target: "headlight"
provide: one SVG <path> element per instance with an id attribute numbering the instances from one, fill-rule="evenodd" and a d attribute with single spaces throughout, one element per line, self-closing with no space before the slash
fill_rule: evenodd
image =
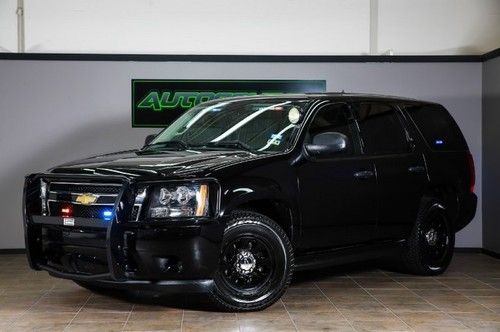
<path id="1" fill-rule="evenodd" d="M 153 186 L 149 202 L 149 208 L 147 212 L 147 217 L 152 218 L 185 217 L 204 217 L 209 215 L 209 185 L 205 183 L 190 183 L 188 184 L 169 184 Z"/>

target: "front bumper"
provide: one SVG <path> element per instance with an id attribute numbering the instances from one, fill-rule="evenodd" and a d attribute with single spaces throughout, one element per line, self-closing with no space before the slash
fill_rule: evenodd
<path id="1" fill-rule="evenodd" d="M 133 195 L 132 190 L 133 184 L 126 177 L 98 177 L 98 180 L 117 181 L 123 184 L 116 206 L 116 218 L 110 222 L 100 219 L 75 217 L 73 226 L 65 225 L 63 217 L 51 216 L 43 216 L 36 212 L 37 192 L 35 183 L 38 178 L 65 177 L 82 181 L 93 181 L 95 177 L 54 174 L 33 175 L 26 179 L 24 199 L 24 216 L 25 236 L 28 259 L 31 267 L 38 270 L 45 270 L 55 277 L 90 282 L 96 285 L 113 288 L 172 290 L 176 292 L 205 291 L 211 287 L 213 276 L 217 268 L 224 227 L 224 221 L 220 218 L 197 220 L 170 220 L 166 222 L 143 222 L 130 220 L 130 208 Z"/>
<path id="2" fill-rule="evenodd" d="M 151 291 L 160 292 L 163 294 L 173 293 L 177 294 L 182 293 L 208 293 L 212 288 L 214 283 L 213 279 L 179 280 L 164 280 L 160 281 L 150 280 L 123 280 L 119 281 L 109 279 L 109 275 L 94 276 L 90 278 L 86 276 L 73 274 L 74 273 L 65 273 L 47 266 L 40 266 L 40 269 L 47 271 L 50 275 L 54 277 L 76 281 L 86 282 L 94 286 L 112 289 L 130 290 L 137 291 Z"/>

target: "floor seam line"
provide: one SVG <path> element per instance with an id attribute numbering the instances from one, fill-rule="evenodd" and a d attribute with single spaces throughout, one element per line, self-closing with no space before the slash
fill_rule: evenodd
<path id="1" fill-rule="evenodd" d="M 457 322 L 467 328 L 470 328 L 458 320 L 456 319 L 448 313 L 440 309 L 439 307 L 428 301 L 423 297 L 419 295 L 415 292 L 413 292 L 413 293 L 425 301 L 429 304 L 434 307 L 440 312 L 448 316 L 453 320 Z M 446 285 L 440 281 L 434 278 L 431 278 L 439 282 L 447 288 L 461 295 L 461 294 L 457 292 L 457 291 Z M 405 285 L 401 284 L 399 281 L 395 280 L 392 277 L 390 278 L 399 283 L 404 287 L 408 289 Z"/>
<path id="2" fill-rule="evenodd" d="M 183 331 L 184 325 L 183 327 L 184 323 L 184 319 L 185 311 L 183 308 L 182 312 L 181 323 L 180 329 L 181 327 L 181 332 Z"/>
<path id="3" fill-rule="evenodd" d="M 286 306 L 286 305 L 280 297 L 280 302 L 282 303 L 289 318 L 294 326 L 295 330 L 298 331 L 298 328 L 291 315 Z"/>
<path id="4" fill-rule="evenodd" d="M 334 303 L 323 291 L 317 284 L 315 281 L 314 284 L 319 290 L 327 299 L 341 315 L 344 319 L 354 331 L 358 331 L 357 330 L 347 318 L 342 312 Z"/>
<path id="5" fill-rule="evenodd" d="M 123 326 L 122 331 L 124 331 L 128 322 L 133 311 L 136 305 L 134 303 L 129 313 L 125 322 Z"/>
<path id="6" fill-rule="evenodd" d="M 413 329 L 400 317 L 394 311 L 388 307 L 383 303 L 371 294 L 367 289 L 363 287 L 355 280 L 350 276 L 349 277 L 354 283 L 360 287 L 365 291 L 374 299 L 380 304 L 390 311 L 392 313 L 405 325 L 411 330 L 413 331 Z M 387 276 L 392 280 L 395 281 L 391 277 Z M 383 270 L 382 273 L 384 274 Z M 403 285 L 402 285 L 403 287 L 405 286 Z"/>
<path id="7" fill-rule="evenodd" d="M 39 299 L 38 299 L 25 310 L 17 319 L 17 320 L 21 319 L 25 315 L 37 304 L 53 289 L 54 289 L 55 285 L 54 284 L 51 288 L 43 292 L 43 296 L 42 294 Z M 8 324 L 8 328 L 12 327 L 13 323 L 14 325 L 15 320 L 14 320 Z"/>
<path id="8" fill-rule="evenodd" d="M 474 301 L 474 300 L 469 298 L 467 295 L 463 294 L 459 291 L 455 289 L 453 289 L 454 291 L 475 303 L 479 304 L 480 305 L 491 312 L 495 313 L 495 311 L 485 306 L 478 302 Z M 443 281 L 438 280 L 437 281 L 446 286 L 448 286 L 442 282 Z M 496 289 L 489 285 L 488 286 L 492 288 L 490 289 Z M 479 281 L 474 278 L 472 277 L 473 280 Z"/>
<path id="9" fill-rule="evenodd" d="M 92 295 L 93 294 L 89 294 L 86 300 L 75 314 L 68 324 L 67 325 L 64 330 L 65 332 L 73 322 L 77 316 L 88 302 L 90 299 Z"/>

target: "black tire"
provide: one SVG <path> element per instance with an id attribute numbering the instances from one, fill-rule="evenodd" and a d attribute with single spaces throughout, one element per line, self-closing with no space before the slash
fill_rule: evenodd
<path id="1" fill-rule="evenodd" d="M 278 300 L 283 294 L 290 283 L 294 267 L 294 258 L 292 246 L 287 236 L 281 227 L 271 219 L 258 213 L 239 211 L 231 214 L 231 220 L 225 228 L 218 270 L 214 278 L 214 287 L 211 293 L 212 299 L 219 308 L 226 311 L 250 311 L 264 309 Z"/>
<path id="2" fill-rule="evenodd" d="M 414 227 L 403 251 L 403 261 L 408 271 L 414 274 L 431 276 L 441 274 L 446 270 L 452 259 L 455 241 L 455 230 L 451 221 L 442 202 L 434 198 L 423 198 Z"/>

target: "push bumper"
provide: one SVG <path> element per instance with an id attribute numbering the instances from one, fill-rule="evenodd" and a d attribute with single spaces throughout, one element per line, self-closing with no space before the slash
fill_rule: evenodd
<path id="1" fill-rule="evenodd" d="M 163 294 L 174 293 L 208 293 L 212 288 L 214 283 L 212 279 L 186 280 L 165 280 L 161 281 L 141 280 L 126 280 L 118 281 L 109 279 L 111 275 L 107 274 L 98 275 L 90 277 L 69 273 L 65 273 L 48 266 L 39 265 L 40 269 L 47 271 L 50 275 L 54 277 L 76 281 L 88 282 L 93 285 L 105 288 L 126 290 L 145 291 L 158 291 Z"/>
<path id="2" fill-rule="evenodd" d="M 94 285 L 112 288 L 143 290 L 153 289 L 165 292 L 203 292 L 209 290 L 213 283 L 212 279 L 217 268 L 225 222 L 219 218 L 199 220 L 170 220 L 166 222 L 152 222 L 130 221 L 130 210 L 121 207 L 126 207 L 132 196 L 130 188 L 134 185 L 125 177 L 108 177 L 104 180 L 120 181 L 124 186 L 117 201 L 116 218 L 112 221 L 97 219 L 75 217 L 73 226 L 66 225 L 63 217 L 42 216 L 36 213 L 36 207 L 32 206 L 37 196 L 36 186 L 31 186 L 36 176 L 27 178 L 25 188 L 24 213 L 25 238 L 29 264 L 34 269 L 48 271 L 52 276 L 79 281 L 90 282 Z M 57 178 L 61 179 L 61 174 L 57 174 Z"/>

